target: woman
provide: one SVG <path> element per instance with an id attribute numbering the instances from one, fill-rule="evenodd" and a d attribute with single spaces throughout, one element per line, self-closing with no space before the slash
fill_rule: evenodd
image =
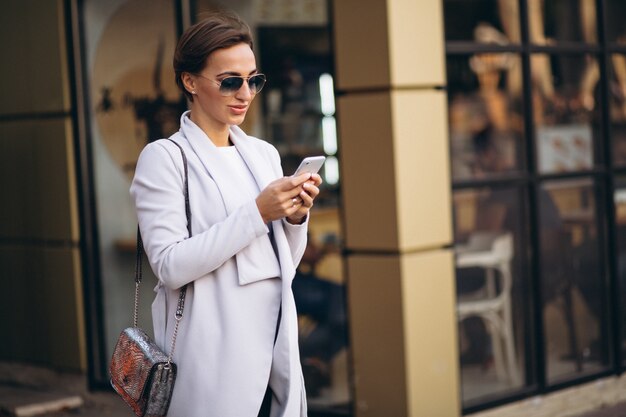
<path id="1" fill-rule="evenodd" d="M 243 122 L 251 102 L 264 85 L 265 79 L 257 70 L 249 28 L 237 16 L 218 13 L 189 28 L 180 39 L 174 57 L 175 80 L 190 102 L 191 110 L 182 114 L 180 130 L 170 138 L 183 148 L 188 160 L 193 237 L 188 238 L 183 192 L 184 169 L 179 149 L 168 140 L 159 140 L 148 145 L 140 155 L 131 189 L 134 198 L 145 249 L 159 282 L 153 308 L 155 340 L 168 353 L 174 330 L 176 304 L 180 287 L 189 284 L 174 355 L 178 373 L 168 417 L 253 417 L 263 415 L 273 416 L 306 417 L 306 401 L 297 343 L 298 331 L 291 281 L 305 249 L 308 216 L 322 179 L 316 174 L 304 174 L 297 177 L 283 177 L 278 152 L 268 143 L 247 135 L 237 126 Z"/>

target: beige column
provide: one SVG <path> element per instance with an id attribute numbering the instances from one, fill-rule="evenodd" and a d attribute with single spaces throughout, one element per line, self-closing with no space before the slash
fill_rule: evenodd
<path id="1" fill-rule="evenodd" d="M 356 416 L 371 416 L 452 417 L 460 415 L 459 381 L 453 259 L 451 250 L 452 230 L 446 106 L 444 52 L 442 5 L 440 0 L 338 0 L 333 2 L 337 80 L 337 88 L 341 93 L 338 110 L 340 129 L 344 226 L 347 255 L 348 297 Z"/>

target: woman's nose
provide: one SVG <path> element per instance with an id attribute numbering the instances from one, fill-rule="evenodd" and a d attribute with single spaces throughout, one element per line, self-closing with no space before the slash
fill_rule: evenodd
<path id="1" fill-rule="evenodd" d="M 236 94 L 236 97 L 242 99 L 246 100 L 251 98 L 254 95 L 250 87 L 248 80 L 245 80 L 241 87 L 239 89 Z"/>

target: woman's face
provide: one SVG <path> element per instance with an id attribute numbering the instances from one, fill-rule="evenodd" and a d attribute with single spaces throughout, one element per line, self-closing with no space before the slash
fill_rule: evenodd
<path id="1" fill-rule="evenodd" d="M 230 96 L 224 96 L 220 91 L 220 81 L 229 76 L 239 76 L 248 77 L 257 73 L 255 57 L 253 52 L 248 44 L 243 43 L 224 49 L 219 49 L 210 54 L 205 67 L 198 76 L 194 76 L 195 90 L 194 100 L 192 106 L 192 113 L 199 112 L 201 117 L 218 129 L 222 129 L 232 125 L 238 125 L 242 123 L 255 94 L 251 92 L 247 81 L 244 81 L 240 89 Z"/>

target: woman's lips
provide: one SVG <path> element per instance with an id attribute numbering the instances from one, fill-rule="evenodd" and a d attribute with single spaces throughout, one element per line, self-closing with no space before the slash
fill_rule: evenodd
<path id="1" fill-rule="evenodd" d="M 244 105 L 240 105 L 242 106 L 228 106 L 235 115 L 241 115 L 246 113 L 248 106 Z"/>

